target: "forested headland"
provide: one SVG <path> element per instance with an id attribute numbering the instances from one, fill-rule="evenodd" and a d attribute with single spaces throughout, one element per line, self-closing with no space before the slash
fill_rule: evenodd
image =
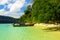
<path id="1" fill-rule="evenodd" d="M 60 23 L 60 0 L 33 0 L 33 5 L 31 7 L 30 4 L 27 8 L 27 10 L 23 11 L 26 13 L 20 17 L 20 21 L 28 23 Z"/>

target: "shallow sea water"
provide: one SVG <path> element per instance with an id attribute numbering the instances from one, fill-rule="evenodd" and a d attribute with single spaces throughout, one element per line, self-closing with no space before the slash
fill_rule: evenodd
<path id="1" fill-rule="evenodd" d="M 0 24 L 0 40 L 60 40 L 60 31 L 58 31 L 48 32 L 41 29 L 39 28 L 41 27 L 13 27 L 13 25 L 11 24 Z"/>

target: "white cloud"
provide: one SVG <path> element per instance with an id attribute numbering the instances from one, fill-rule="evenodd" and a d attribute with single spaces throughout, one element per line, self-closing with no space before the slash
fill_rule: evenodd
<path id="1" fill-rule="evenodd" d="M 8 0 L 0 0 L 0 4 L 4 4 L 8 2 Z"/>
<path id="2" fill-rule="evenodd" d="M 8 13 L 4 11 L 4 9 L 3 9 L 1 10 L 0 11 L 0 15 L 6 15 Z"/>
<path id="3" fill-rule="evenodd" d="M 0 15 L 4 15 L 14 17 L 18 18 L 20 14 L 20 17 L 23 13 L 19 13 L 19 14 L 16 12 L 20 11 L 20 9 L 24 6 L 25 0 L 14 0 L 16 1 L 12 4 L 8 4 L 8 8 L 10 8 L 10 11 L 6 12 L 8 11 L 4 11 L 4 9 L 0 10 Z M 8 3 L 8 0 L 0 0 L 0 4 L 3 4 Z"/>
<path id="4" fill-rule="evenodd" d="M 13 4 L 9 4 L 8 6 L 10 9 L 11 14 L 13 12 L 19 11 L 20 9 L 21 8 L 22 8 L 25 2 L 25 0 L 24 1 L 20 0 L 18 0 Z"/>
<path id="5" fill-rule="evenodd" d="M 30 3 L 26 5 L 29 6 L 29 5 L 32 6 L 33 4 L 34 3 Z"/>
<path id="6" fill-rule="evenodd" d="M 7 14 L 4 16 L 10 16 L 16 18 L 18 18 L 24 14 L 24 12 L 19 13 L 18 14 L 16 13 Z"/>

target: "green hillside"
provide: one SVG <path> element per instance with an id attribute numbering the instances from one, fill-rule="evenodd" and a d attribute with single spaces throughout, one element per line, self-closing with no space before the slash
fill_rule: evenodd
<path id="1" fill-rule="evenodd" d="M 60 0 L 33 0 L 33 4 L 32 7 L 30 6 L 27 7 L 27 10 L 25 10 L 25 14 L 24 15 L 20 17 L 20 21 L 32 23 L 36 22 L 34 23 L 57 23 L 55 22 L 60 23 Z"/>

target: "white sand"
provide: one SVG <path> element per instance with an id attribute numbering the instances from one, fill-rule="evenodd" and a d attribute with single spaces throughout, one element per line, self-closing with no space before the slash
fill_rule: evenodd
<path id="1" fill-rule="evenodd" d="M 60 27 L 60 24 L 48 24 L 42 23 L 38 24 L 38 23 L 33 26 L 39 26 L 50 27 Z"/>

